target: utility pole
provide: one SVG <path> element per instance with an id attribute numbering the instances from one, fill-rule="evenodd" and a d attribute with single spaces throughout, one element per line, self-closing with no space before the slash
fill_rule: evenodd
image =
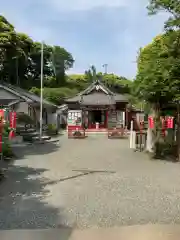
<path id="1" fill-rule="evenodd" d="M 19 82 L 19 63 L 18 65 L 19 61 L 18 63 L 18 57 L 16 57 L 16 73 L 17 81 L 17 85 L 18 87 L 20 83 Z"/>
<path id="2" fill-rule="evenodd" d="M 102 66 L 104 69 L 104 74 L 108 74 L 107 73 L 108 64 L 103 64 Z"/>
<path id="3" fill-rule="evenodd" d="M 40 91 L 41 89 L 40 94 L 40 142 L 42 139 L 42 134 L 43 118 L 43 75 L 44 59 L 44 53 L 43 55 L 44 48 L 44 44 L 42 41 L 41 48 L 41 80 L 40 78 L 41 82 L 41 86 Z"/>

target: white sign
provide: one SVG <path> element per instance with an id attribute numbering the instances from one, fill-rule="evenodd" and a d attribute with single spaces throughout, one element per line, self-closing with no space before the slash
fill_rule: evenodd
<path id="1" fill-rule="evenodd" d="M 67 118 L 68 125 L 73 126 L 78 125 L 79 127 L 82 123 L 82 111 L 80 110 L 69 110 L 68 113 L 68 120 Z"/>

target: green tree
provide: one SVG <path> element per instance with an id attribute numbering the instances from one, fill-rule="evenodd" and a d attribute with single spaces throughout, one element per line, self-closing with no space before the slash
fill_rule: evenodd
<path id="1" fill-rule="evenodd" d="M 93 64 L 89 69 L 85 71 L 85 79 L 87 79 L 87 81 L 91 83 L 92 82 L 97 80 L 97 75 L 96 68 Z"/>
<path id="2" fill-rule="evenodd" d="M 168 29 L 176 29 L 180 27 L 180 1 L 178 0 L 149 0 L 149 4 L 147 8 L 148 8 L 150 16 L 151 15 L 157 14 L 160 11 L 166 12 L 170 14 L 170 16 L 166 22 L 165 23 L 165 28 Z"/>
<path id="3" fill-rule="evenodd" d="M 68 52 L 63 48 L 58 46 L 54 46 L 52 50 L 52 56 L 51 61 L 52 59 L 52 65 L 51 65 L 54 71 L 54 73 L 56 77 L 57 86 L 64 86 L 66 81 L 65 71 L 69 69 L 73 66 L 74 60 L 71 54 Z"/>
<path id="4" fill-rule="evenodd" d="M 158 62 L 158 65 L 161 65 L 156 72 L 156 76 L 160 76 L 156 80 L 157 84 L 153 84 L 157 86 L 156 90 L 152 85 L 153 91 L 157 98 L 159 92 L 160 97 L 158 97 L 158 100 L 163 99 L 163 96 L 166 101 L 179 99 L 180 97 L 179 91 L 180 83 L 179 71 L 180 57 L 180 50 L 179 52 L 180 46 L 180 0 L 149 0 L 148 10 L 150 15 L 154 15 L 160 11 L 163 11 L 169 13 L 169 17 L 164 25 L 166 33 L 164 36 L 163 46 L 166 46 L 164 50 L 156 53 L 161 56 L 160 62 Z M 179 128 L 178 129 L 177 136 L 179 140 Z M 153 70 L 152 68 L 151 74 L 154 75 Z M 161 92 L 160 87 L 164 87 Z M 163 76 L 163 69 L 164 73 L 165 76 Z M 172 93 L 168 93 L 168 91 L 171 92 Z M 164 83 L 162 86 L 162 82 Z"/>
<path id="5" fill-rule="evenodd" d="M 1 80 L 6 81 L 12 84 L 17 84 L 23 87 L 28 89 L 33 86 L 40 87 L 41 62 L 41 43 L 33 41 L 30 37 L 23 33 L 19 33 L 15 31 L 14 26 L 8 22 L 6 18 L 0 15 L 0 76 Z M 60 86 L 64 85 L 66 78 L 65 71 L 72 67 L 74 62 L 72 55 L 67 51 L 63 48 L 58 46 L 51 46 L 44 43 L 44 68 L 43 70 L 44 74 L 44 78 L 49 81 L 49 78 L 56 77 L 56 86 Z"/>
<path id="6" fill-rule="evenodd" d="M 169 31 L 162 35 L 158 36 L 153 40 L 151 44 L 147 45 L 145 48 L 141 49 L 138 58 L 138 70 L 136 78 L 134 82 L 134 93 L 136 97 L 138 95 L 141 100 L 144 100 L 151 105 L 155 119 L 156 124 L 156 128 L 154 130 L 154 141 L 155 157 L 159 156 L 160 152 L 160 146 L 162 141 L 161 134 L 161 130 L 160 117 L 162 113 L 161 111 L 164 106 L 167 106 L 168 103 L 172 103 L 180 94 L 180 69 L 179 71 L 180 58 L 174 57 L 174 54 L 179 55 L 180 54 L 179 50 L 175 51 L 174 45 L 176 44 L 177 35 L 179 35 L 179 31 Z"/>

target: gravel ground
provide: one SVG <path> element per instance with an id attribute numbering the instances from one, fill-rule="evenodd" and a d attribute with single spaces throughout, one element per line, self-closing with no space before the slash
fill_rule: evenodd
<path id="1" fill-rule="evenodd" d="M 130 151 L 127 140 L 108 140 L 106 136 L 102 135 L 92 135 L 84 140 L 69 140 L 64 136 L 60 137 L 60 143 L 49 143 L 45 145 L 40 145 L 15 148 L 19 158 L 10 168 L 7 174 L 7 178 L 0 186 L 0 229 L 39 228 L 48 228 L 65 226 L 83 228 L 96 227 L 106 227 L 128 225 L 154 223 L 180 223 L 180 164 L 162 161 L 156 161 L 148 160 L 147 156 L 141 153 Z"/>

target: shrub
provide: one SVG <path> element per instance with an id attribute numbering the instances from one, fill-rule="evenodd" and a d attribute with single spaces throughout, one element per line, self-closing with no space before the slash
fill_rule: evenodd
<path id="1" fill-rule="evenodd" d="M 3 156 L 6 158 L 7 157 L 13 157 L 14 155 L 11 147 L 8 141 L 5 141 L 5 142 L 2 147 Z"/>
<path id="2" fill-rule="evenodd" d="M 49 124 L 47 129 L 47 133 L 50 135 L 57 135 L 58 133 L 58 132 L 57 128 L 55 124 Z"/>
<path id="3" fill-rule="evenodd" d="M 17 123 L 32 124 L 34 123 L 33 119 L 28 115 L 24 113 L 17 113 Z"/>

